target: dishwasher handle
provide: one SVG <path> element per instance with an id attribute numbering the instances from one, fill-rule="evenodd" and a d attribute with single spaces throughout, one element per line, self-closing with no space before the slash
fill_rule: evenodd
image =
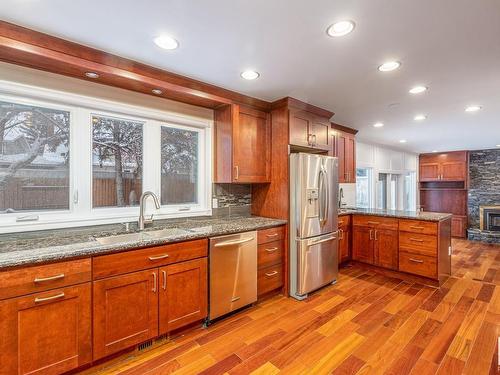
<path id="1" fill-rule="evenodd" d="M 251 238 L 246 238 L 238 240 L 228 241 L 218 243 L 214 244 L 214 247 L 223 247 L 228 246 L 237 245 L 248 242 L 254 240 L 254 237 L 249 237 Z"/>

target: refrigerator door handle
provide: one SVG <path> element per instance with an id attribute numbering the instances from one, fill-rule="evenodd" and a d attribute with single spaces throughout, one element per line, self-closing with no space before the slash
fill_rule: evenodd
<path id="1" fill-rule="evenodd" d="M 330 188 L 328 180 L 328 174 L 326 170 L 323 171 L 323 172 L 325 188 L 325 203 L 324 222 L 325 224 L 328 220 L 329 214 L 329 207 L 330 203 L 329 198 L 330 192 Z"/>
<path id="2" fill-rule="evenodd" d="M 319 172 L 318 179 L 318 201 L 319 221 L 322 226 L 324 223 L 324 186 L 323 173 L 323 169 L 321 168 Z"/>

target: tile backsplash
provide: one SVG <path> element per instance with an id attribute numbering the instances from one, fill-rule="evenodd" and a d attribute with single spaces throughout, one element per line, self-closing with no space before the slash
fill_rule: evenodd
<path id="1" fill-rule="evenodd" d="M 213 211 L 214 215 L 243 215 L 250 214 L 251 208 L 252 192 L 251 185 L 247 184 L 213 184 L 213 199 L 217 201 L 217 205 L 213 204 Z"/>

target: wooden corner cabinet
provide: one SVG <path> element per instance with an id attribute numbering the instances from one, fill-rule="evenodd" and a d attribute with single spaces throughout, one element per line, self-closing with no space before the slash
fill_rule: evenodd
<path id="1" fill-rule="evenodd" d="M 270 114 L 248 107 L 236 104 L 219 106 L 215 111 L 214 148 L 214 183 L 265 183 L 270 182 L 271 176 L 271 131 Z"/>
<path id="2" fill-rule="evenodd" d="M 333 137 L 335 145 L 334 152 L 334 156 L 338 156 L 339 167 L 338 178 L 340 183 L 356 183 L 356 149 L 355 134 L 350 133 L 338 130 L 333 130 Z"/>

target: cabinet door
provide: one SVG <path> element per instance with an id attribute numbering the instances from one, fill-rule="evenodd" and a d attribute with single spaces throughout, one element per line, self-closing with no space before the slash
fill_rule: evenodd
<path id="1" fill-rule="evenodd" d="M 452 237 L 465 238 L 466 234 L 466 227 L 467 217 L 465 216 L 459 216 L 453 215 L 451 221 L 451 233 Z"/>
<path id="2" fill-rule="evenodd" d="M 248 183 L 270 182 L 271 158 L 271 128 L 270 119 L 267 113 L 244 107 L 239 107 L 239 112 L 237 121 L 233 125 L 233 182 Z"/>
<path id="3" fill-rule="evenodd" d="M 349 227 L 342 227 L 338 230 L 340 231 L 339 244 L 339 253 L 338 260 L 339 258 L 339 263 L 341 263 L 349 259 L 349 252 L 350 236 L 350 232 L 348 228 Z"/>
<path id="4" fill-rule="evenodd" d="M 372 264 L 374 263 L 374 250 L 373 229 L 368 227 L 354 226 L 353 229 L 353 241 L 352 254 L 354 260 L 356 260 L 367 263 Z"/>
<path id="5" fill-rule="evenodd" d="M 313 119 L 310 124 L 310 132 L 312 136 L 313 147 L 320 149 L 327 150 L 331 149 L 330 140 L 330 130 L 329 130 L 331 126 L 328 120 L 323 119 L 318 117 Z"/>
<path id="6" fill-rule="evenodd" d="M 375 264 L 379 266 L 395 270 L 399 269 L 398 268 L 398 242 L 399 238 L 398 231 L 392 230 L 384 230 L 376 229 L 374 234 L 375 242 L 375 246 L 374 250 L 375 256 Z"/>
<path id="7" fill-rule="evenodd" d="M 420 163 L 419 172 L 419 177 L 420 181 L 435 181 L 439 180 L 440 172 L 440 164 L 436 162 L 433 162 L 429 163 Z"/>
<path id="8" fill-rule="evenodd" d="M 445 162 L 441 163 L 441 180 L 452 181 L 465 181 L 467 176 L 466 163 L 461 161 L 456 162 Z"/>
<path id="9" fill-rule="evenodd" d="M 159 327 L 160 334 L 162 334 L 195 322 L 199 321 L 207 317 L 207 302 L 208 298 L 207 281 L 207 257 L 194 260 L 175 264 L 160 269 Z"/>
<path id="10" fill-rule="evenodd" d="M 346 160 L 347 140 L 346 135 L 340 132 L 337 132 L 336 141 L 337 142 L 336 149 L 337 151 L 336 155 L 338 158 L 338 179 L 339 183 L 343 183 L 348 182 L 346 166 Z"/>
<path id="11" fill-rule="evenodd" d="M 0 374 L 57 374 L 66 372 L 88 363 L 92 360 L 91 341 L 91 287 L 89 282 L 75 286 L 68 287 L 22 297 L 5 300 L 0 303 Z"/>
<path id="12" fill-rule="evenodd" d="M 345 157 L 344 155 L 345 161 L 345 171 L 347 174 L 347 182 L 351 183 L 355 183 L 356 181 L 355 155 L 355 137 L 350 134 L 346 136 Z"/>
<path id="13" fill-rule="evenodd" d="M 294 110 L 290 110 L 289 115 L 289 143 L 292 145 L 296 145 L 301 146 L 310 147 L 311 137 L 311 117 L 310 113 L 304 111 Z"/>
<path id="14" fill-rule="evenodd" d="M 158 335 L 158 269 L 152 269 L 99 280 L 93 283 L 93 294 L 94 360 L 111 354 L 148 340 Z"/>

